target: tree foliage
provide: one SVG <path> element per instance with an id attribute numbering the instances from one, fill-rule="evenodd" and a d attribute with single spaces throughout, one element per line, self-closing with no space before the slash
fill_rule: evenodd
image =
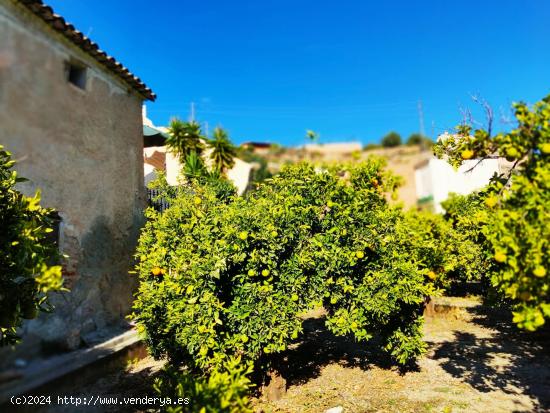
<path id="1" fill-rule="evenodd" d="M 171 120 L 168 130 L 169 136 L 166 141 L 166 145 L 174 154 L 178 155 L 180 159 L 185 160 L 190 153 L 194 151 L 197 155 L 201 155 L 204 149 L 204 144 L 205 138 L 202 134 L 201 128 L 199 123 L 195 121 L 183 121 L 177 118 Z"/>
<path id="2" fill-rule="evenodd" d="M 134 307 L 134 318 L 156 357 L 168 356 L 173 365 L 188 365 L 192 371 L 205 373 L 222 365 L 233 356 L 241 355 L 243 363 L 265 370 L 270 354 L 284 351 L 302 332 L 301 314 L 320 305 L 327 309 L 326 325 L 336 335 L 352 335 L 360 342 L 377 336 L 382 349 L 402 364 L 414 359 L 425 350 L 421 332 L 423 305 L 426 297 L 435 293 L 436 288 L 428 276 L 431 264 L 410 240 L 410 234 L 402 227 L 403 211 L 387 204 L 384 193 L 395 189 L 398 180 L 383 169 L 382 161 L 370 160 L 365 163 L 315 167 L 306 163 L 285 167 L 280 174 L 262 184 L 247 197 L 237 197 L 227 202 L 220 202 L 208 186 L 196 186 L 190 191 L 182 191 L 170 201 L 171 207 L 162 214 L 148 210 L 149 220 L 141 235 L 137 254 L 140 285 Z"/>
<path id="3" fill-rule="evenodd" d="M 412 133 L 408 138 L 406 143 L 411 146 L 414 145 L 421 145 L 425 138 L 426 139 L 422 134 L 418 133 Z"/>
<path id="4" fill-rule="evenodd" d="M 235 163 L 234 159 L 237 153 L 237 149 L 230 140 L 226 131 L 220 127 L 216 127 L 214 130 L 212 139 L 208 140 L 208 146 L 211 150 L 210 157 L 213 163 L 213 168 L 221 174 L 223 174 L 233 167 Z"/>
<path id="5" fill-rule="evenodd" d="M 155 380 L 154 389 L 165 400 L 188 399 L 188 405 L 165 405 L 165 410 L 170 413 L 252 413 L 249 403 L 248 394 L 252 386 L 248 377 L 252 371 L 250 367 L 242 364 L 240 358 L 231 358 L 224 366 L 218 367 L 208 374 L 197 376 L 186 370 L 181 371 L 177 368 L 170 367 L 164 371 L 161 376 Z"/>
<path id="6" fill-rule="evenodd" d="M 390 132 L 382 138 L 381 143 L 382 147 L 395 147 L 401 145 L 402 141 L 401 137 L 397 132 L 391 131 L 393 132 Z"/>
<path id="7" fill-rule="evenodd" d="M 425 148 L 430 148 L 433 144 L 432 140 L 426 136 L 423 135 L 419 133 L 412 133 L 408 138 L 406 144 L 410 146 L 419 145 Z"/>
<path id="8" fill-rule="evenodd" d="M 25 196 L 15 189 L 16 183 L 24 181 L 12 169 L 15 163 L 11 158 L 11 154 L 0 145 L 0 318 L 0 346 L 17 342 L 16 328 L 21 325 L 22 319 L 36 318 L 39 311 L 48 311 L 47 293 L 62 289 L 61 267 L 50 263 L 58 257 L 57 247 L 48 239 L 48 234 L 51 230 L 51 211 L 40 206 L 40 194 L 30 197 Z"/>
<path id="9" fill-rule="evenodd" d="M 491 281 L 501 294 L 514 303 L 514 321 L 522 328 L 531 331 L 541 326 L 550 315 L 549 289 L 550 279 L 550 255 L 548 251 L 550 242 L 550 95 L 537 103 L 531 108 L 522 102 L 514 104 L 517 126 L 509 132 L 502 132 L 493 136 L 487 129 L 474 129 L 468 124 L 459 125 L 456 135 L 449 135 L 435 146 L 436 155 L 447 158 L 450 164 L 457 167 L 466 159 L 477 158 L 481 159 L 496 155 L 504 157 L 512 163 L 510 173 L 494 176 L 484 194 L 488 210 L 486 223 L 480 226 L 483 236 L 487 239 L 494 269 L 491 273 Z"/>

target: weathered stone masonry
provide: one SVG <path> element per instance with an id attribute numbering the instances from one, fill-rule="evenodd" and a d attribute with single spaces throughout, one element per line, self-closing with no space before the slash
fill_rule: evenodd
<path id="1" fill-rule="evenodd" d="M 38 342 L 59 348 L 73 349 L 81 345 L 82 336 L 106 326 L 119 323 L 129 311 L 136 282 L 128 273 L 139 230 L 142 224 L 145 199 L 143 184 L 143 143 L 141 119 L 141 105 L 144 98 L 125 82 L 16 1 L 0 0 L 0 143 L 13 153 L 18 173 L 31 180 L 19 188 L 29 195 L 40 189 L 44 206 L 55 208 L 63 219 L 60 228 L 60 248 L 68 257 L 64 273 L 70 292 L 59 294 L 54 298 L 55 312 L 25 323 L 23 345 L 37 347 Z M 85 90 L 67 81 L 67 64 L 76 62 L 86 68 Z"/>

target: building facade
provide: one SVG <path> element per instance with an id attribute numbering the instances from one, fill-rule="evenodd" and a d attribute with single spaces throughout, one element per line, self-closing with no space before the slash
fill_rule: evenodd
<path id="1" fill-rule="evenodd" d="M 494 174 L 500 174 L 508 171 L 511 164 L 502 158 L 487 159 L 481 160 L 475 159 L 467 160 L 456 170 L 443 159 L 439 159 L 432 157 L 423 161 L 416 166 L 415 173 L 416 190 L 418 206 L 423 209 L 428 209 L 438 213 L 443 213 L 444 209 L 440 204 L 447 199 L 451 193 L 466 195 L 482 188 L 487 185 Z"/>
<path id="2" fill-rule="evenodd" d="M 130 309 L 136 280 L 128 273 L 143 218 L 145 195 L 143 183 L 143 143 L 141 107 L 144 100 L 155 100 L 155 95 L 141 81 L 39 0 L 0 0 L 0 143 L 13 154 L 18 174 L 30 180 L 20 185 L 20 190 L 29 195 L 40 189 L 43 206 L 56 209 L 60 218 L 58 243 L 62 253 L 68 255 L 63 263 L 65 284 L 71 291 L 57 294 L 53 299 L 55 311 L 25 323 L 22 347 L 36 346 L 37 342 L 55 349 L 74 349 L 80 346 L 95 332 L 121 323 Z"/>

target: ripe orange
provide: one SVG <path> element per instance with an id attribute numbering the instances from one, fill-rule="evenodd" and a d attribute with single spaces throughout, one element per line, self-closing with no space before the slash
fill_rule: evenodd
<path id="1" fill-rule="evenodd" d="M 461 155 L 462 159 L 466 160 L 470 159 L 474 156 L 474 152 L 472 150 L 468 149 L 462 151 Z"/>
<path id="2" fill-rule="evenodd" d="M 550 154 L 550 143 L 544 143 L 540 145 L 540 149 L 543 154 Z"/>
<path id="3" fill-rule="evenodd" d="M 437 278 L 437 274 L 433 271 L 430 271 L 427 275 L 428 278 L 433 281 L 434 280 Z"/>
<path id="4" fill-rule="evenodd" d="M 501 263 L 505 262 L 507 258 L 506 254 L 505 254 L 501 252 L 497 252 L 496 254 L 495 252 L 494 258 L 497 262 Z"/>
<path id="5" fill-rule="evenodd" d="M 546 270 L 545 268 L 541 266 L 537 266 L 533 271 L 533 274 L 537 277 L 541 278 L 545 276 L 546 274 Z"/>
<path id="6" fill-rule="evenodd" d="M 519 155 L 519 153 L 517 149 L 513 147 L 506 149 L 506 159 L 508 160 L 512 160 L 516 159 Z"/>
<path id="7" fill-rule="evenodd" d="M 161 275 L 163 270 L 159 267 L 153 267 L 153 269 L 151 271 L 154 276 L 157 276 Z"/>
<path id="8" fill-rule="evenodd" d="M 485 203 L 488 207 L 493 208 L 498 202 L 498 198 L 495 196 L 491 196 L 485 199 Z"/>

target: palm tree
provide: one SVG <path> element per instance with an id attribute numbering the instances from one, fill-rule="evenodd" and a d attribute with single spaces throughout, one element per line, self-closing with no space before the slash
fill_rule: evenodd
<path id="1" fill-rule="evenodd" d="M 174 117 L 171 121 L 168 129 L 169 137 L 166 141 L 166 144 L 172 152 L 179 156 L 184 161 L 190 153 L 193 152 L 200 156 L 204 148 L 203 140 L 205 139 L 202 135 L 201 129 L 199 123 L 192 121 L 186 122 Z"/>
<path id="2" fill-rule="evenodd" d="M 185 162 L 183 166 L 183 173 L 188 179 L 199 178 L 203 177 L 208 175 L 206 168 L 203 161 L 202 157 L 194 151 L 189 152 L 185 158 Z"/>
<path id="3" fill-rule="evenodd" d="M 317 133 L 312 130 L 307 130 L 306 133 L 306 137 L 311 140 L 310 141 L 314 142 L 314 141 L 318 140 L 319 136 L 318 133 Z"/>
<path id="4" fill-rule="evenodd" d="M 213 169 L 221 174 L 223 174 L 235 164 L 235 158 L 237 154 L 237 149 L 230 140 L 226 131 L 220 127 L 216 127 L 213 132 L 213 137 L 208 142 L 208 146 L 211 150 L 210 158 L 213 162 Z"/>

